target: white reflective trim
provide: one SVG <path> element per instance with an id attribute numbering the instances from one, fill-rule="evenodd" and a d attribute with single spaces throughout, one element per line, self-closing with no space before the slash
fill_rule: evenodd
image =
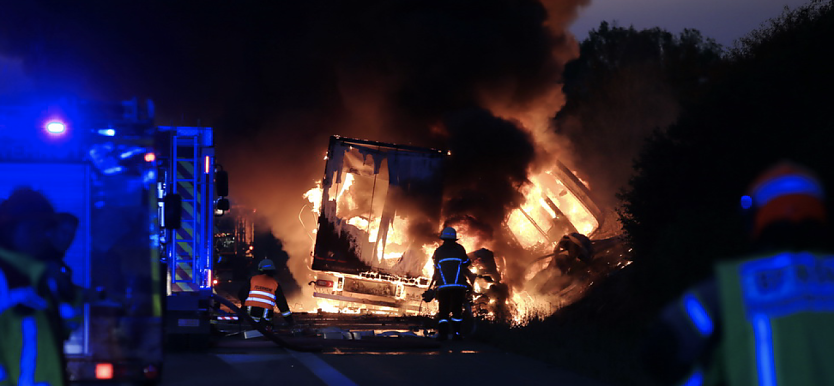
<path id="1" fill-rule="evenodd" d="M 441 275 L 441 278 L 444 284 L 444 286 L 447 282 L 443 273 L 442 268 L 441 270 L 438 263 L 438 269 Z M 438 288 L 440 288 L 439 286 Z"/>
<path id="2" fill-rule="evenodd" d="M 1 382 L 5 381 L 7 377 L 7 373 L 4 366 L 1 363 L 0 365 L 0 382 Z M 2 271 L 0 271 L 0 276 L 2 273 Z"/>
<path id="3" fill-rule="evenodd" d="M 275 305 L 275 303 L 264 299 L 257 298 L 253 298 L 249 297 L 251 298 L 247 298 L 245 302 L 256 302 L 265 304 L 271 307 Z"/>
<path id="4" fill-rule="evenodd" d="M 37 336 L 37 325 L 34 317 L 28 317 L 23 319 L 22 324 L 22 349 L 20 361 L 20 375 L 18 381 L 18 385 L 23 386 L 34 385 L 35 373 L 36 369 L 38 337 Z"/>
<path id="5" fill-rule="evenodd" d="M 446 258 L 444 259 L 440 260 L 439 259 L 438 264 L 442 263 L 446 261 L 452 261 L 463 262 L 463 260 L 459 258 Z"/>
<path id="6" fill-rule="evenodd" d="M 762 314 L 755 314 L 752 318 L 756 349 L 756 356 L 758 380 L 760 386 L 776 386 L 776 379 L 771 326 L 769 316 Z"/>
<path id="7" fill-rule="evenodd" d="M 442 319 L 438 321 L 438 324 L 443 323 L 448 323 L 448 320 L 446 319 Z"/>
<path id="8" fill-rule="evenodd" d="M 292 314 L 290 311 L 285 312 L 281 313 L 282 316 L 286 317 Z"/>
<path id="9" fill-rule="evenodd" d="M 4 272 L 0 269 L 0 313 L 4 309 L 2 305 L 5 299 L 9 298 L 9 292 L 7 281 Z M 0 373 L 1 375 L 5 373 Z"/>
<path id="10" fill-rule="evenodd" d="M 266 296 L 273 300 L 277 299 L 276 298 L 274 294 L 263 291 L 260 291 L 254 290 L 249 292 L 250 296 L 254 294 Z"/>
<path id="11" fill-rule="evenodd" d="M 443 284 L 445 285 L 438 286 L 438 289 L 442 288 L 451 287 L 459 287 L 466 288 L 467 286 L 463 284 Z"/>
<path id="12" fill-rule="evenodd" d="M 454 322 L 461 322 L 464 320 L 462 319 L 451 318 L 451 321 Z"/>

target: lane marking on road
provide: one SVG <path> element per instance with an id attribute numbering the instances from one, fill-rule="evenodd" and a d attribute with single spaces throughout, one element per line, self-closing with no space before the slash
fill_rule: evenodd
<path id="1" fill-rule="evenodd" d="M 233 365 L 239 363 L 253 363 L 269 361 L 276 360 L 283 360 L 289 356 L 285 354 L 214 354 L 218 357 L 227 363 Z"/>
<path id="2" fill-rule="evenodd" d="M 321 380 L 329 386 L 359 386 L 314 354 L 310 353 L 299 353 L 291 350 L 287 350 L 291 356 L 298 360 L 310 370 Z"/>

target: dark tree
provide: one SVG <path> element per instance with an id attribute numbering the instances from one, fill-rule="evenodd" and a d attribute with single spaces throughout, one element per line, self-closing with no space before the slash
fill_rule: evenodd
<path id="1" fill-rule="evenodd" d="M 725 74 L 712 82 L 709 92 L 698 102 L 683 111 L 678 121 L 665 132 L 657 132 L 651 137 L 635 164 L 636 175 L 621 198 L 623 202 L 622 221 L 633 245 L 646 288 L 659 301 L 666 301 L 687 286 L 709 274 L 713 263 L 717 259 L 745 252 L 749 246 L 739 201 L 753 178 L 761 171 L 782 159 L 789 159 L 815 169 L 829 185 L 829 203 L 832 197 L 830 181 L 834 181 L 834 169 L 830 168 L 834 141 L 834 116 L 830 113 L 834 75 L 831 69 L 834 34 L 833 1 L 824 2 L 816 1 L 794 10 L 787 10 L 779 17 L 741 39 L 730 53 L 731 62 Z"/>
<path id="2" fill-rule="evenodd" d="M 638 153 L 646 137 L 657 128 L 664 129 L 674 122 L 683 106 L 688 105 L 701 96 L 723 63 L 721 46 L 692 29 L 687 29 L 676 35 L 656 27 L 639 31 L 602 22 L 598 29 L 590 31 L 588 38 L 581 42 L 579 58 L 567 64 L 565 72 L 566 105 L 557 116 L 556 122 L 560 132 L 569 138 L 574 148 L 575 167 L 590 184 L 598 202 L 607 207 L 616 205 L 615 193 L 626 184 L 631 174 L 631 161 Z"/>

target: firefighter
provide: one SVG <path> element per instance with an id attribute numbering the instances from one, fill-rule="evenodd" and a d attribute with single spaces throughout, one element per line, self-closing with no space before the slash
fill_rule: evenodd
<path id="1" fill-rule="evenodd" d="M 442 230 L 440 237 L 444 242 L 435 251 L 432 258 L 435 270 L 433 278 L 429 286 L 430 288 L 437 283 L 435 296 L 438 301 L 437 327 L 438 331 L 437 340 L 447 340 L 451 324 L 454 340 L 462 339 L 461 332 L 463 307 L 467 291 L 471 288 L 469 282 L 474 275 L 469 268 L 471 262 L 463 246 L 457 243 L 456 229 L 447 227 Z"/>
<path id="2" fill-rule="evenodd" d="M 274 313 L 274 307 L 278 307 L 285 321 L 289 325 L 293 325 L 294 321 L 290 310 L 281 286 L 276 279 L 276 268 L 274 263 L 269 259 L 264 259 L 258 263 L 258 273 L 250 278 L 246 286 L 242 287 L 238 295 L 249 315 L 257 322 L 263 320 L 267 322 L 267 326 L 271 326 Z"/>
<path id="3" fill-rule="evenodd" d="M 78 225 L 78 219 L 70 214 L 56 213 L 47 199 L 41 194 L 29 188 L 19 188 L 12 192 L 8 199 L 0 204 L 0 338 L 0 385 L 63 385 L 68 383 L 63 353 L 63 343 L 69 336 L 71 330 L 79 324 L 82 291 L 71 283 L 71 274 L 63 261 L 64 254 L 72 242 Z"/>
<path id="4" fill-rule="evenodd" d="M 784 162 L 764 172 L 752 185 L 748 195 L 742 197 L 742 206 L 749 214 L 749 232 L 754 254 L 717 262 L 714 277 L 688 290 L 680 299 L 663 310 L 656 325 L 650 330 L 644 353 L 648 372 L 666 384 L 783 385 L 834 385 L 834 366 L 830 366 L 834 351 L 834 255 L 830 247 L 831 233 L 827 224 L 823 188 L 814 174 L 795 164 Z"/>

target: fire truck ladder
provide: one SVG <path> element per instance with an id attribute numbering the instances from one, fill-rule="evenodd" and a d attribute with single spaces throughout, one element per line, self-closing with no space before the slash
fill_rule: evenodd
<path id="1" fill-rule="evenodd" d="M 182 210 L 181 227 L 176 230 L 175 241 L 175 262 L 172 292 L 186 292 L 199 291 L 198 266 L 199 247 L 198 240 L 199 225 L 197 221 L 197 211 L 199 207 L 198 194 L 197 190 L 199 174 L 199 160 L 200 154 L 198 136 L 185 136 L 173 135 L 173 149 L 175 166 L 174 179 L 174 193 L 180 194 L 182 201 Z"/>

